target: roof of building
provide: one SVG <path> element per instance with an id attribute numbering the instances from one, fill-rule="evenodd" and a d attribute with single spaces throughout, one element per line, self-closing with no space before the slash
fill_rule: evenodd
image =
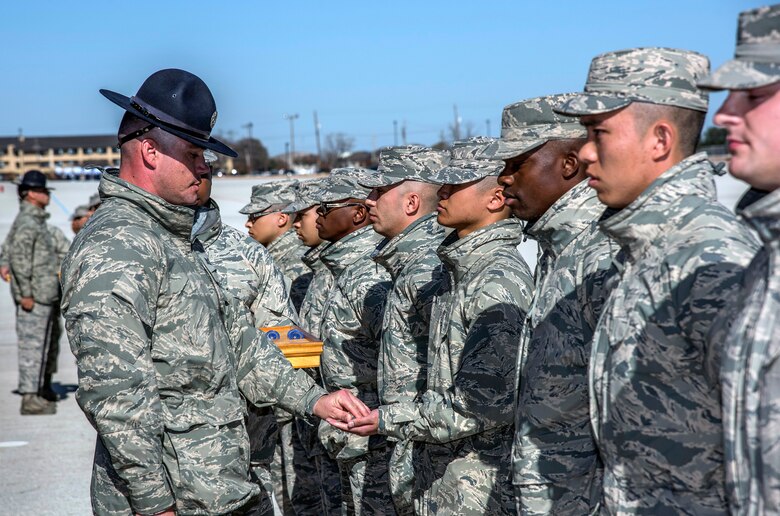
<path id="1" fill-rule="evenodd" d="M 19 136 L 5 137 L 0 137 L 0 148 L 5 149 L 8 145 L 12 145 L 17 149 L 34 152 L 44 149 L 55 148 L 77 148 L 114 147 L 118 144 L 116 135 L 78 135 L 76 136 L 24 136 L 21 142 Z"/>

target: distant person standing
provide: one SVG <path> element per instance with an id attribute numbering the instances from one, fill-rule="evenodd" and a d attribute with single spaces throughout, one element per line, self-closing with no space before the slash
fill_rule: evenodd
<path id="1" fill-rule="evenodd" d="M 729 95 L 714 117 L 714 123 L 728 130 L 729 170 L 733 176 L 750 184 L 752 188 L 738 204 L 738 214 L 758 233 L 763 245 L 746 272 L 738 306 L 729 307 L 738 314 L 725 341 L 721 374 L 727 495 L 731 512 L 736 515 L 775 514 L 780 512 L 780 389 L 780 320 L 780 286 L 777 281 L 780 256 L 780 122 L 780 4 L 742 12 L 739 17 L 735 57 L 699 83 L 699 88 L 729 91 Z"/>
<path id="2" fill-rule="evenodd" d="M 71 222 L 71 228 L 74 234 L 78 233 L 94 211 L 90 210 L 89 206 L 83 205 L 76 208 L 70 218 Z"/>
<path id="3" fill-rule="evenodd" d="M 52 354 L 52 349 L 56 349 L 61 332 L 59 320 L 59 304 L 61 296 L 58 274 L 62 255 L 58 253 L 58 242 L 62 242 L 64 236 L 54 235 L 45 221 L 50 217 L 45 210 L 50 201 L 50 188 L 47 188 L 45 175 L 36 170 L 26 172 L 18 186 L 20 209 L 7 238 L 5 250 L 11 275 L 11 289 L 17 312 L 17 331 L 19 346 L 19 382 L 18 391 L 22 396 L 21 415 L 55 414 L 56 406 L 48 398 L 56 398 L 51 390 L 51 375 L 56 364 L 56 352 Z"/>

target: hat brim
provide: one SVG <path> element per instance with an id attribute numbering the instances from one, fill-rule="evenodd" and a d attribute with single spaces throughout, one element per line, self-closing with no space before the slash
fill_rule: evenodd
<path id="1" fill-rule="evenodd" d="M 494 159 L 505 160 L 511 159 L 524 154 L 538 148 L 546 143 L 551 138 L 536 138 L 534 139 L 506 140 L 499 140 L 494 151 L 490 153 L 490 157 Z"/>
<path id="2" fill-rule="evenodd" d="M 406 178 L 393 178 L 381 173 L 377 173 L 365 177 L 358 180 L 358 184 L 366 188 L 375 188 L 394 185 L 402 182 L 406 180 Z"/>
<path id="3" fill-rule="evenodd" d="M 698 88 L 715 91 L 726 90 L 741 90 L 762 87 L 780 81 L 780 63 L 759 63 L 735 59 L 726 62 L 707 77 L 697 83 Z"/>
<path id="4" fill-rule="evenodd" d="M 104 89 L 98 91 L 109 100 L 138 118 L 144 120 L 166 132 L 174 135 L 198 146 L 231 157 L 237 157 L 238 153 L 217 139 L 210 136 L 208 140 L 196 137 L 173 126 L 152 118 L 132 106 L 132 102 L 130 98 L 119 93 Z"/>
<path id="5" fill-rule="evenodd" d="M 250 203 L 240 209 L 239 212 L 240 214 L 249 215 L 260 213 L 266 210 L 269 206 L 263 207 L 258 207 L 258 205 Z"/>
<path id="6" fill-rule="evenodd" d="M 449 166 L 442 169 L 428 178 L 427 182 L 438 185 L 449 184 L 464 184 L 493 176 L 497 177 L 504 168 L 504 163 L 499 165 L 487 167 L 471 168 L 453 166 Z"/>
<path id="7" fill-rule="evenodd" d="M 301 201 L 299 202 L 294 202 L 289 205 L 279 212 L 287 215 L 294 214 L 312 207 L 316 206 L 319 202 L 307 202 Z"/>
<path id="8" fill-rule="evenodd" d="M 604 95 L 584 93 L 577 94 L 559 106 L 552 108 L 557 113 L 577 117 L 581 116 L 602 114 L 621 109 L 627 106 L 637 99 L 610 95 Z"/>

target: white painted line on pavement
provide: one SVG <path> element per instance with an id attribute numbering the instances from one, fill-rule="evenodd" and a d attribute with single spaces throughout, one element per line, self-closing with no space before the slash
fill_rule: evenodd
<path id="1" fill-rule="evenodd" d="M 3 442 L 0 442 L 0 448 L 5 448 L 18 447 L 25 446 L 29 443 L 25 441 L 7 441 Z"/>

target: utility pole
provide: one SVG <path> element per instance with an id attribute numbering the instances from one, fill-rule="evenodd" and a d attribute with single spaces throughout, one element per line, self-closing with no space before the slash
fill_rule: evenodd
<path id="1" fill-rule="evenodd" d="M 317 172 L 321 171 L 322 165 L 322 157 L 320 139 L 320 125 L 318 119 L 317 111 L 316 110 L 313 112 L 315 133 L 318 159 L 317 166 Z"/>
<path id="2" fill-rule="evenodd" d="M 407 145 L 406 126 L 406 122 L 404 119 L 401 130 L 402 142 L 403 145 Z"/>
<path id="3" fill-rule="evenodd" d="M 289 142 L 285 142 L 285 152 L 288 168 L 288 170 L 291 170 L 291 163 L 290 150 L 290 146 Z"/>
<path id="4" fill-rule="evenodd" d="M 398 146 L 398 124 L 397 120 L 393 120 L 394 134 L 394 146 Z"/>
<path id="5" fill-rule="evenodd" d="M 288 114 L 284 114 L 284 118 L 288 120 L 290 124 L 290 141 L 289 162 L 290 170 L 294 169 L 293 168 L 293 164 L 295 149 L 294 124 L 294 120 L 300 117 L 298 113 L 290 115 Z"/>
<path id="6" fill-rule="evenodd" d="M 456 104 L 453 105 L 454 113 L 454 129 L 453 134 L 454 140 L 460 140 L 460 118 L 458 114 L 458 109 Z"/>
<path id="7" fill-rule="evenodd" d="M 252 133 L 253 123 L 249 122 L 241 127 L 247 129 L 248 133 L 248 137 L 247 144 L 244 151 L 247 170 L 247 174 L 251 174 L 252 170 L 251 161 L 251 147 Z"/>
<path id="8" fill-rule="evenodd" d="M 486 125 L 486 136 L 490 137 L 491 136 L 490 129 L 490 119 L 486 119 L 485 121 Z"/>

